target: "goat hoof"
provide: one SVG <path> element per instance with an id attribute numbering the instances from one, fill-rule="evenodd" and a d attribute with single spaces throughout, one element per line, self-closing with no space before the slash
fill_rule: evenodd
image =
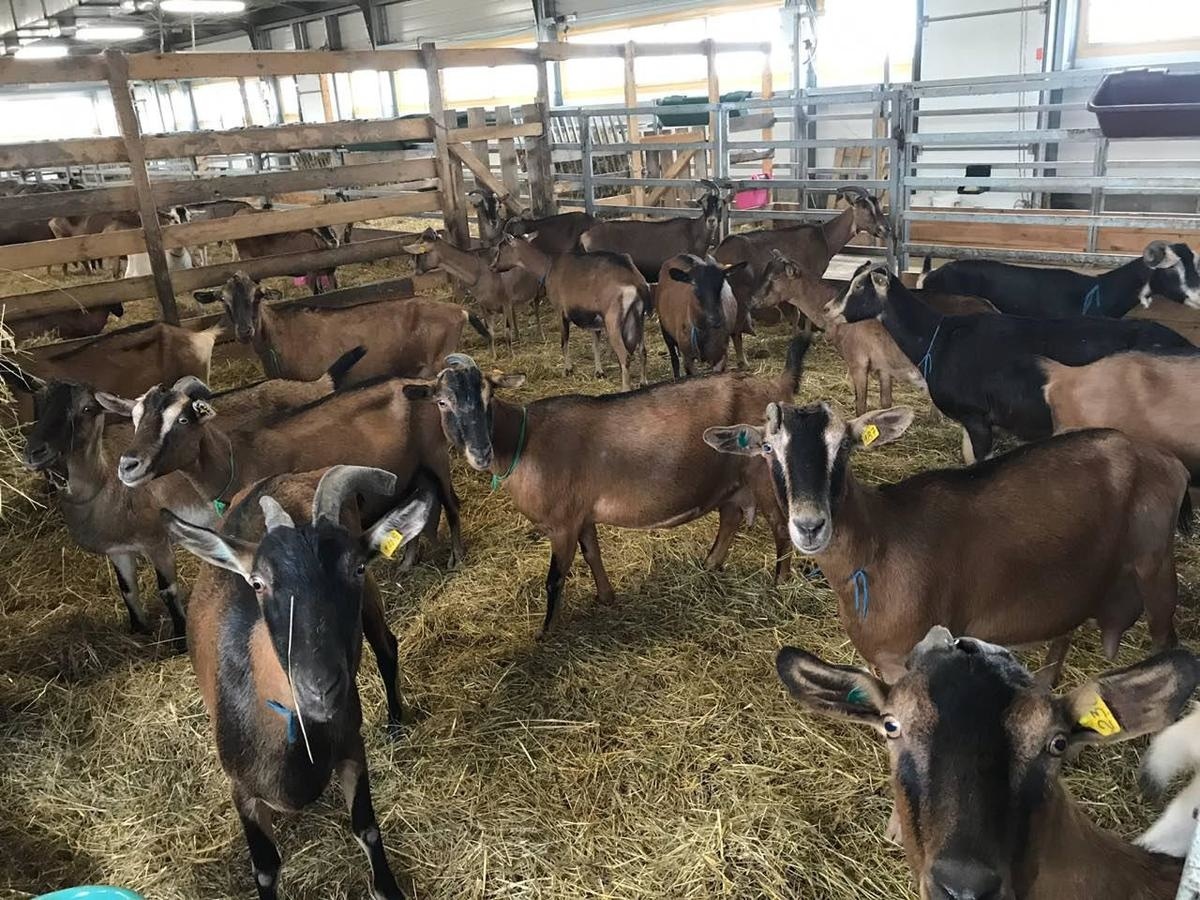
<path id="1" fill-rule="evenodd" d="M 133 634 L 150 635 L 153 630 L 148 622 L 131 618 L 129 624 L 130 632 Z"/>
<path id="2" fill-rule="evenodd" d="M 173 654 L 180 655 L 186 654 L 188 649 L 186 635 L 175 635 L 169 642 L 169 648 Z"/>
<path id="3" fill-rule="evenodd" d="M 617 598 L 615 593 L 608 593 L 606 594 L 597 594 L 596 598 L 596 602 L 607 606 L 611 606 L 617 604 Z"/>
<path id="4" fill-rule="evenodd" d="M 593 376 L 597 379 L 601 379 L 605 378 L 605 373 L 602 371 L 596 371 Z"/>

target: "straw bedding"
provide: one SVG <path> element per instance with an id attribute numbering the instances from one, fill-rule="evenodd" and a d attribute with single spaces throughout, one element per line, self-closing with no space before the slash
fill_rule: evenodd
<path id="1" fill-rule="evenodd" d="M 679 529 L 649 533 L 600 528 L 601 547 L 620 600 L 607 608 L 595 603 L 587 566 L 576 560 L 556 634 L 538 643 L 549 549 L 505 497 L 457 459 L 454 478 L 462 499 L 469 558 L 460 571 L 446 572 L 444 543 L 408 575 L 379 565 L 391 626 L 399 638 L 405 690 L 419 717 L 397 743 L 385 740 L 383 692 L 368 651 L 360 677 L 372 789 L 391 860 L 421 898 L 804 898 L 842 900 L 914 896 L 902 854 L 882 837 L 890 806 L 885 749 L 867 733 L 804 714 L 787 700 L 773 672 L 773 653 L 784 643 L 798 644 L 839 662 L 856 659 L 836 620 L 834 595 L 818 575 L 771 586 L 771 541 L 761 525 L 739 534 L 726 570 L 709 574 L 700 563 L 716 530 L 715 515 Z M 187 660 L 169 653 L 165 620 L 157 642 L 132 637 L 106 562 L 73 547 L 56 514 L 5 491 L 0 539 L 0 897 L 20 897 L 71 884 L 102 882 L 128 886 L 155 900 L 196 900 L 252 896 L 247 853 Z M 278 821 L 285 897 L 365 897 L 367 863 L 352 838 L 340 796 L 332 789 L 317 807 Z M 1138 744 L 1087 752 L 1071 771 L 1070 786 L 1094 819 L 1131 837 L 1157 812 L 1135 789 Z M 903 387 L 897 399 L 920 410 L 915 426 L 899 443 L 855 458 L 858 476 L 875 482 L 958 462 L 959 432 L 932 411 L 926 399 Z M 611 358 L 608 379 L 597 383 L 584 363 L 569 380 L 561 375 L 556 328 L 540 343 L 528 319 L 515 356 L 501 352 L 500 366 L 530 376 L 519 397 L 612 390 L 620 384 Z M 826 344 L 815 344 L 799 395 L 853 406 L 843 364 Z M 775 329 L 750 342 L 753 369 L 774 375 L 782 366 L 787 335 Z M 1091 629 L 1071 653 L 1065 682 L 1071 684 L 1106 667 Z M 1185 604 L 1195 599 L 1200 544 L 1192 540 L 1178 548 Z M 254 376 L 245 361 L 217 365 L 213 380 L 222 387 Z M 1140 624 L 1126 641 L 1119 662 L 1134 662 L 1150 650 Z M 665 352 L 654 328 L 650 359 L 653 380 L 670 377 Z M 348 273 L 348 283 L 401 273 L 395 262 Z M 1180 637 L 1194 645 L 1199 629 L 1194 609 L 1180 608 Z M 6 458 L 4 473 L 37 498 L 41 489 Z M 148 571 L 141 580 L 146 606 L 160 612 Z M 470 334 L 465 348 L 485 364 L 489 355 Z M 181 554 L 183 582 L 193 583 L 196 564 Z M 577 363 L 588 358 L 586 338 L 574 337 Z"/>

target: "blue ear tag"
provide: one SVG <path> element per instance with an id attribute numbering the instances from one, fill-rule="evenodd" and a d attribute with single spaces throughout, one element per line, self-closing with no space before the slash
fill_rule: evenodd
<path id="1" fill-rule="evenodd" d="M 737 443 L 738 447 L 744 449 L 749 446 L 749 438 L 748 434 L 744 429 L 738 432 Z"/>
<path id="2" fill-rule="evenodd" d="M 289 745 L 296 742 L 298 729 L 297 726 L 297 720 L 295 712 L 277 701 L 267 699 L 266 704 L 268 708 L 285 718 L 287 721 L 287 740 Z"/>
<path id="3" fill-rule="evenodd" d="M 213 499 L 212 504 L 214 509 L 218 515 L 223 515 L 229 505 L 227 503 L 218 499 Z"/>
<path id="4" fill-rule="evenodd" d="M 866 705 L 868 698 L 867 693 L 861 687 L 856 685 L 850 689 L 846 696 L 847 702 L 857 705 Z"/>

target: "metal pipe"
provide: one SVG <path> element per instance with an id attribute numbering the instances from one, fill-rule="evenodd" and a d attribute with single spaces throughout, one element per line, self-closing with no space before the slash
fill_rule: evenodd
<path id="1" fill-rule="evenodd" d="M 1045 12 L 1047 4 L 1044 2 L 1036 4 L 976 11 L 939 16 L 925 16 L 922 22 L 923 26 L 936 22 L 949 21 L 1001 15 L 1032 11 Z"/>
<path id="2" fill-rule="evenodd" d="M 919 210 L 909 210 L 903 214 L 908 221 L 965 224 L 1016 224 L 1060 226 L 1066 227 L 1127 228 L 1163 231 L 1186 230 L 1200 230 L 1200 216 L 1169 216 L 1109 215 L 1069 214 L 1061 215 L 1032 213 L 986 214 L 979 212 L 959 213 Z"/>
<path id="3" fill-rule="evenodd" d="M 1045 263 L 1060 266 L 1081 267 L 1114 268 L 1135 258 L 1137 254 L 1116 255 L 1112 254 L 1023 250 L 1005 250 L 989 248 L 978 248 L 949 245 L 916 243 L 908 247 L 909 254 L 919 256 L 928 254 L 937 257 L 951 259 L 994 259 L 1003 261 Z"/>

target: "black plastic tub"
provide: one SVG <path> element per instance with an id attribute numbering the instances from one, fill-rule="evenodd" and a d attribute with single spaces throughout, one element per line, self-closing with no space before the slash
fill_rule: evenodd
<path id="1" fill-rule="evenodd" d="M 704 111 L 696 112 L 670 112 L 668 108 L 657 115 L 661 127 L 684 127 L 706 125 L 709 121 L 709 113 Z M 681 106 L 691 104 L 708 104 L 707 96 L 670 95 L 656 100 L 654 104 L 663 107 Z M 740 102 L 750 98 L 752 91 L 734 91 L 719 95 L 720 102 Z M 738 117 L 743 114 L 743 110 L 732 110 L 730 117 Z"/>
<path id="2" fill-rule="evenodd" d="M 1088 103 L 1089 110 L 1096 114 L 1102 134 L 1111 138 L 1146 137 L 1177 137 L 1200 136 L 1200 74 L 1173 74 L 1163 71 L 1133 70 L 1109 74 L 1102 81 Z"/>

